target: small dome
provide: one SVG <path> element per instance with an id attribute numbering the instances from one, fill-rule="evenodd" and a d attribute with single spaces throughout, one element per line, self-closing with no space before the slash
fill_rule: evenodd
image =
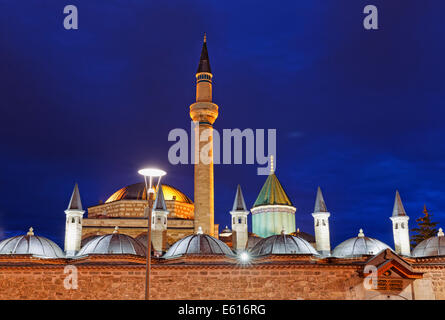
<path id="1" fill-rule="evenodd" d="M 205 234 L 198 233 L 198 234 L 189 235 L 173 244 L 163 257 L 168 258 L 185 255 L 191 254 L 208 255 L 233 255 L 232 250 L 222 241 Z"/>
<path id="2" fill-rule="evenodd" d="M 44 258 L 61 258 L 65 256 L 62 250 L 57 244 L 50 240 L 44 237 L 40 236 L 35 236 L 33 232 L 33 228 L 30 228 L 27 234 L 6 239 L 0 242 L 0 254 L 28 254 Z"/>
<path id="3" fill-rule="evenodd" d="M 441 227 L 437 236 L 426 239 L 419 243 L 414 249 L 412 253 L 412 257 L 420 257 L 437 256 L 441 256 L 445 255 L 445 237 Z"/>
<path id="4" fill-rule="evenodd" d="M 381 251 L 385 249 L 391 249 L 388 245 L 376 239 L 372 238 L 365 237 L 362 228 L 357 237 L 351 238 L 339 244 L 333 251 L 331 256 L 338 257 L 355 257 L 363 255 L 375 255 Z"/>
<path id="5" fill-rule="evenodd" d="M 277 254 L 299 254 L 318 255 L 318 254 L 314 247 L 305 240 L 299 237 L 288 234 L 283 233 L 280 235 L 273 235 L 266 238 L 260 240 L 250 251 L 252 255 L 256 255 L 258 256 L 262 255 Z"/>
<path id="6" fill-rule="evenodd" d="M 229 236 L 232 235 L 232 230 L 226 226 L 219 235 L 223 237 L 225 236 Z"/>
<path id="7" fill-rule="evenodd" d="M 77 256 L 92 254 L 128 254 L 144 256 L 146 255 L 146 248 L 138 241 L 130 236 L 123 234 L 119 233 L 116 228 L 114 233 L 100 236 L 97 236 L 93 238 L 83 246 L 77 254 Z"/>

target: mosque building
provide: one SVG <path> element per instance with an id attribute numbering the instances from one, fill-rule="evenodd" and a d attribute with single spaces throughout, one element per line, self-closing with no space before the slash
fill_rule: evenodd
<path id="1" fill-rule="evenodd" d="M 246 204 L 240 184 L 234 191 L 234 205 L 228 205 L 231 224 L 220 231 L 214 220 L 214 187 L 213 162 L 204 164 L 200 162 L 194 165 L 194 201 L 175 187 L 163 184 L 156 188 L 151 225 L 153 255 L 151 259 L 150 299 L 416 299 L 445 299 L 445 237 L 442 230 L 434 237 L 425 240 L 411 250 L 409 235 L 409 218 L 403 206 L 399 191 L 395 195 L 394 207 L 387 223 L 392 223 L 394 247 L 365 235 L 364 229 L 332 249 L 330 241 L 330 214 L 320 187 L 314 194 L 315 205 L 312 214 L 314 225 L 314 235 L 299 230 L 294 222 L 296 209 L 278 179 L 273 167 L 250 210 Z M 0 240 L 0 299 L 144 299 L 147 246 L 147 191 L 143 183 L 136 183 L 122 188 L 115 192 L 103 203 L 88 208 L 86 213 L 82 205 L 79 187 L 75 186 L 65 213 L 65 241 L 63 250 L 51 240 L 41 236 L 31 227 L 26 234 Z M 218 107 L 212 100 L 213 79 L 205 37 L 196 77 L 196 100 L 190 107 L 190 117 L 199 123 L 196 130 L 211 132 L 218 115 Z"/>

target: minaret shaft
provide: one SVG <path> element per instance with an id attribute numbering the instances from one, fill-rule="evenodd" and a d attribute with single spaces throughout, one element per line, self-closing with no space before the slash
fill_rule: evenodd
<path id="1" fill-rule="evenodd" d="M 218 115 L 218 106 L 212 102 L 212 80 L 213 76 L 211 72 L 207 50 L 206 41 L 204 38 L 203 47 L 196 77 L 197 82 L 196 87 L 196 102 L 190 106 L 190 115 L 193 121 L 199 123 L 195 127 L 195 148 L 194 152 L 195 156 L 194 179 L 194 229 L 196 233 L 201 226 L 203 233 L 214 236 L 214 182 L 213 159 L 213 124 Z"/>

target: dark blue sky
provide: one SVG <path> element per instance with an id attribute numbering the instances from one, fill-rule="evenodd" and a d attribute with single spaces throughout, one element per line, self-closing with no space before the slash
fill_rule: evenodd
<path id="1" fill-rule="evenodd" d="M 444 199 L 445 168 L 444 83 L 445 31 L 443 17 L 444 1 L 343 1 L 337 0 L 277 1 L 185 1 L 109 0 L 83 1 L 0 0 L 0 132 L 2 139 L 0 154 L 0 238 L 25 231 L 32 225 L 37 233 L 63 244 L 65 211 L 74 183 L 78 181 L 84 206 L 95 205 L 123 186 L 140 181 L 137 170 L 147 165 L 159 166 L 168 171 L 165 181 L 193 196 L 193 166 L 173 166 L 168 163 L 168 133 L 172 128 L 189 128 L 188 106 L 194 102 L 196 70 L 204 31 L 208 36 L 208 45 L 214 80 L 214 100 L 220 107 L 220 114 L 214 128 L 277 128 L 277 175 L 297 209 L 297 227 L 313 234 L 312 213 L 317 185 L 321 185 L 331 217 L 331 232 L 333 245 L 357 234 L 361 226 L 367 234 L 393 246 L 390 220 L 395 190 L 399 188 L 412 228 L 425 203 L 441 227 L 445 226 Z M 215 167 L 215 201 L 216 221 L 223 227 L 230 222 L 229 215 L 237 183 L 241 184 L 249 208 L 253 203 L 266 177 L 256 175 L 256 165 L 221 165 Z M 363 7 L 372 3 L 379 8 L 379 31 L 365 31 L 362 25 Z M 74 3 L 79 8 L 79 31 L 66 31 L 63 27 L 63 6 Z"/>

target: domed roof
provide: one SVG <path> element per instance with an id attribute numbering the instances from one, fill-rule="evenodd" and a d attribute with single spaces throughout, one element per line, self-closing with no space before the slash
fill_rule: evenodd
<path id="1" fill-rule="evenodd" d="M 259 206 L 270 205 L 283 205 L 292 206 L 292 203 L 284 190 L 284 189 L 273 171 L 271 173 L 266 180 L 253 206 L 254 208 Z"/>
<path id="2" fill-rule="evenodd" d="M 44 237 L 40 236 L 35 236 L 33 232 L 33 228 L 30 228 L 27 234 L 6 239 L 0 242 L 0 254 L 29 254 L 40 257 L 47 258 L 61 258 L 65 256 L 62 250 L 57 244 L 50 240 Z"/>
<path id="3" fill-rule="evenodd" d="M 206 234 L 198 233 L 197 234 L 189 235 L 173 244 L 165 254 L 163 257 L 168 258 L 185 255 L 191 254 L 208 255 L 232 255 L 234 254 L 230 248 L 223 242 Z"/>
<path id="4" fill-rule="evenodd" d="M 115 230 L 112 234 L 97 236 L 93 238 L 83 246 L 77 254 L 77 256 L 92 254 L 130 254 L 144 256 L 146 255 L 146 250 L 144 246 L 138 241 L 130 236 L 123 234 L 119 234 L 117 226 Z"/>
<path id="5" fill-rule="evenodd" d="M 441 256 L 445 255 L 445 237 L 441 227 L 437 236 L 426 239 L 421 242 L 416 246 L 412 252 L 412 257 Z"/>
<path id="6" fill-rule="evenodd" d="M 318 255 L 318 253 L 313 246 L 303 239 L 299 237 L 288 234 L 283 233 L 280 235 L 273 235 L 266 238 L 260 240 L 250 251 L 252 255 L 256 255 L 258 256 L 262 255 L 277 254 L 303 254 Z"/>
<path id="7" fill-rule="evenodd" d="M 378 240 L 373 238 L 365 237 L 362 229 L 361 228 L 357 237 L 351 238 L 339 244 L 332 252 L 332 256 L 337 257 L 355 257 L 363 255 L 375 255 L 381 251 L 385 249 L 391 249 L 388 245 Z"/>
<path id="8" fill-rule="evenodd" d="M 146 197 L 147 193 L 145 187 L 145 183 L 142 182 L 140 183 L 133 184 L 120 189 L 111 195 L 106 201 L 106 203 L 121 200 L 145 200 L 148 198 Z M 190 198 L 186 196 L 183 192 L 173 187 L 168 185 L 162 184 L 162 188 L 165 200 L 171 200 L 175 197 L 176 201 L 190 204 L 194 204 L 193 203 Z M 156 186 L 155 189 L 155 196 L 156 194 Z"/>

